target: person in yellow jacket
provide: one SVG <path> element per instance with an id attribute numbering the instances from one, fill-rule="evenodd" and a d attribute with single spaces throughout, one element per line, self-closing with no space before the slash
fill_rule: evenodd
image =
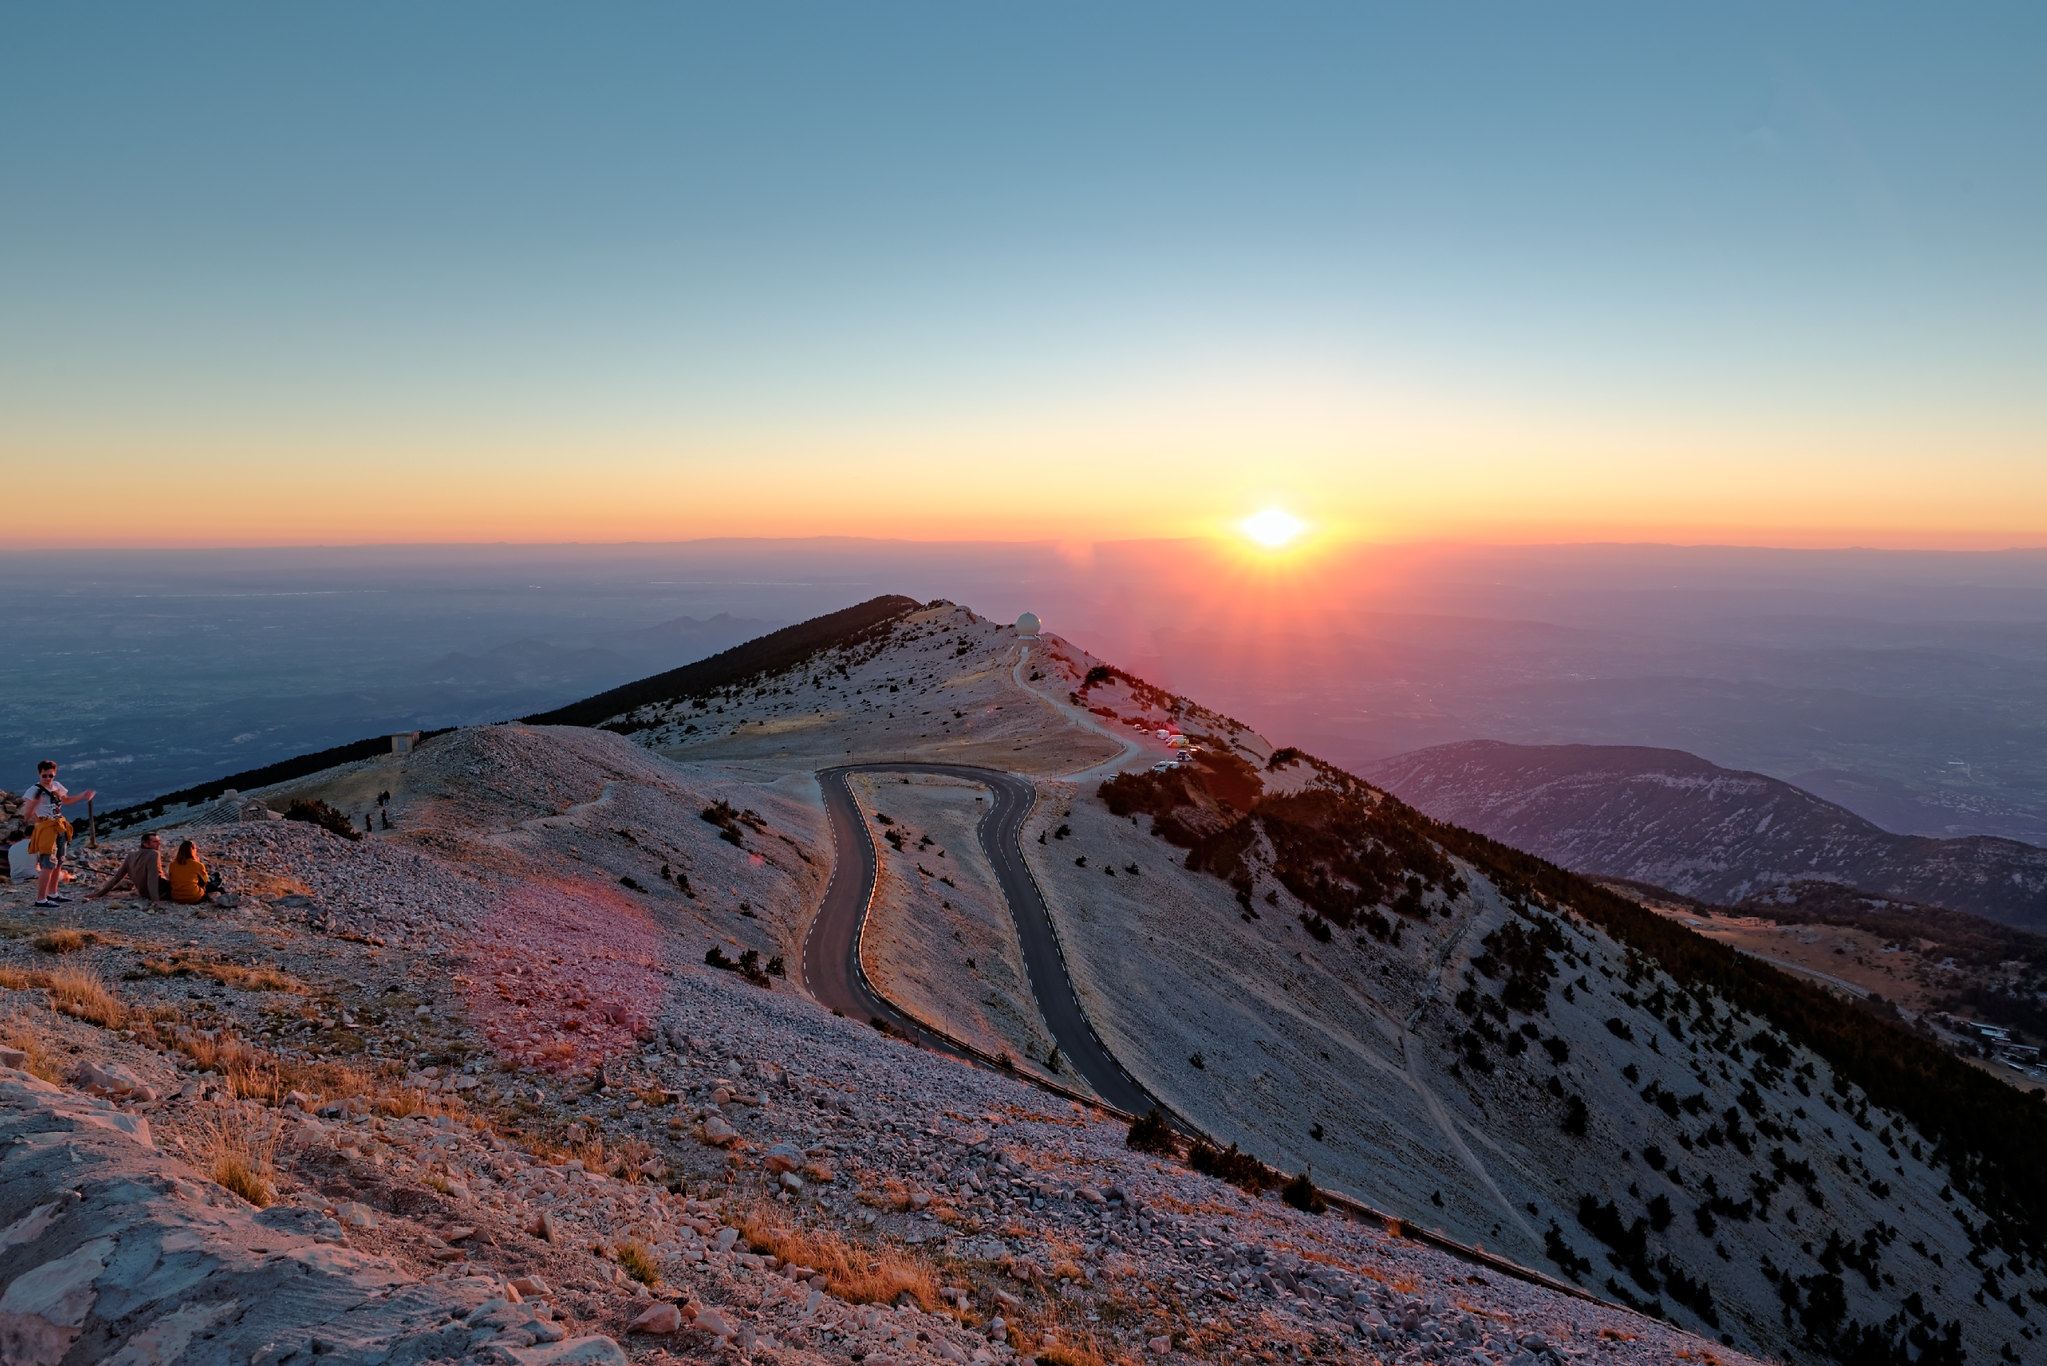
<path id="1" fill-rule="evenodd" d="M 27 793 L 22 816 L 33 823 L 29 851 L 36 856 L 38 875 L 38 898 L 34 905 L 39 909 L 54 907 L 69 899 L 58 895 L 63 876 L 62 858 L 71 831 L 63 817 L 63 807 L 91 799 L 96 794 L 92 789 L 73 797 L 57 779 L 57 766 L 54 761 L 44 760 L 38 764 L 38 781 Z"/>
<path id="2" fill-rule="evenodd" d="M 195 843 L 188 839 L 180 843 L 167 871 L 171 901 L 181 904 L 194 904 L 205 900 L 210 891 L 208 869 L 198 855 Z"/>

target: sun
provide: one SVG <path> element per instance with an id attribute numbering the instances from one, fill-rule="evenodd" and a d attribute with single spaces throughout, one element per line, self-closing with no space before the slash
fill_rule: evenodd
<path id="1" fill-rule="evenodd" d="M 1240 524 L 1241 530 L 1253 540 L 1268 548 L 1278 548 L 1290 542 L 1305 529 L 1305 523 L 1281 509 L 1268 508 L 1250 517 Z"/>

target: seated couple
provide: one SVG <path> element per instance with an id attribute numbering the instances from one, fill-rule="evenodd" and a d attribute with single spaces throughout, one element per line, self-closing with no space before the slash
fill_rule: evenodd
<path id="1" fill-rule="evenodd" d="M 218 875 L 210 876 L 206 865 L 199 859 L 194 842 L 188 839 L 180 843 L 167 871 L 162 867 L 160 835 L 150 833 L 143 836 L 139 848 L 126 859 L 108 882 L 87 898 L 92 901 L 108 896 L 124 883 L 131 884 L 135 893 L 149 900 L 186 904 L 199 904 L 221 888 Z"/>

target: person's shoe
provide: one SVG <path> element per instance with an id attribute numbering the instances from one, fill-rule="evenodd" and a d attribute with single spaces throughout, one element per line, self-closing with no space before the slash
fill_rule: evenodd
<path id="1" fill-rule="evenodd" d="M 49 899 L 56 904 L 65 904 L 70 902 L 71 898 L 59 895 Z"/>
<path id="2" fill-rule="evenodd" d="M 46 908 L 53 908 L 58 904 L 55 900 L 44 899 L 33 902 L 33 908 L 41 909 Z"/>

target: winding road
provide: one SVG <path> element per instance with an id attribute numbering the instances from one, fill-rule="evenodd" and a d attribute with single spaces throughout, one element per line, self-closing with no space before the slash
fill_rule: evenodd
<path id="1" fill-rule="evenodd" d="M 821 770 L 818 774 L 836 853 L 832 876 L 803 948 L 803 981 L 813 996 L 827 1007 L 853 1019 L 880 1020 L 938 1050 L 961 1056 L 974 1056 L 891 1005 L 871 984 L 860 961 L 860 941 L 876 882 L 877 856 L 872 833 L 854 801 L 847 778 L 854 773 L 937 774 L 965 780 L 988 787 L 993 800 L 977 826 L 978 839 L 1000 886 L 1015 926 L 1038 1007 L 1062 1056 L 1104 1102 L 1122 1110 L 1142 1115 L 1156 1103 L 1122 1068 L 1095 1034 L 1077 1000 L 1040 890 L 1024 864 L 1019 837 L 1037 796 L 1029 778 L 964 764 L 875 763 Z"/>

